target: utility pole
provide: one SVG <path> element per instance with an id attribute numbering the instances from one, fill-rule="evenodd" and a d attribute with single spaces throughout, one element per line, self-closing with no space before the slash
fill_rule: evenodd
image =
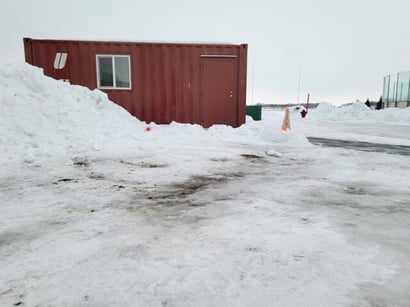
<path id="1" fill-rule="evenodd" d="M 301 69 L 299 66 L 298 73 L 298 97 L 297 102 L 299 106 L 300 103 L 300 89 L 301 73 Z"/>
<path id="2" fill-rule="evenodd" d="M 252 105 L 254 105 L 254 67 L 252 67 Z"/>

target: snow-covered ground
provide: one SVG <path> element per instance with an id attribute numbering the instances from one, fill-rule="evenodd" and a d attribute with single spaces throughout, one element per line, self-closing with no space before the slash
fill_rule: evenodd
<path id="1" fill-rule="evenodd" d="M 410 299 L 410 157 L 314 146 L 305 137 L 313 136 L 406 145 L 410 145 L 410 109 L 371 111 L 360 103 L 338 108 L 324 103 L 302 120 L 297 112 L 291 113 L 291 131 L 281 132 L 283 112 L 263 110 L 263 120 L 256 122 L 248 118 L 247 123 L 238 129 L 222 126 L 205 129 L 196 125 L 179 124 L 147 126 L 107 99 L 104 94 L 44 77 L 39 69 L 23 64 L 4 64 L 0 71 L 0 306 L 45 306 L 409 306 Z"/>

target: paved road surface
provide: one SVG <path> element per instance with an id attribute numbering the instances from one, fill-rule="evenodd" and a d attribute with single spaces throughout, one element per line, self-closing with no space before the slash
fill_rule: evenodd
<path id="1" fill-rule="evenodd" d="M 316 145 L 321 145 L 329 147 L 338 147 L 350 149 L 366 151 L 375 152 L 383 152 L 391 154 L 408 155 L 410 156 L 410 146 L 384 144 L 382 144 L 365 142 L 351 141 L 335 139 L 320 138 L 314 137 L 308 137 L 308 140 L 312 143 Z"/>

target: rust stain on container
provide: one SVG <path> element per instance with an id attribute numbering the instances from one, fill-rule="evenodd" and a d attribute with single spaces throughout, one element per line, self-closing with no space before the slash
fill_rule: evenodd
<path id="1" fill-rule="evenodd" d="M 43 68 L 45 74 L 54 78 L 68 81 L 72 84 L 82 85 L 92 89 L 98 88 L 107 93 L 110 99 L 123 107 L 140 120 L 164 124 L 173 122 L 200 124 L 206 127 L 216 124 L 224 124 L 237 127 L 245 122 L 247 62 L 247 44 L 205 44 L 87 41 L 59 40 L 44 40 L 24 38 L 25 59 L 27 63 Z"/>

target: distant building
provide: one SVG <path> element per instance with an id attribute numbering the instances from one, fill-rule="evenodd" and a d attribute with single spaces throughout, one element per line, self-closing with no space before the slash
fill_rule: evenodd
<path id="1" fill-rule="evenodd" d="M 384 76 L 384 80 L 382 100 L 384 108 L 394 107 L 403 108 L 410 106 L 410 71 L 405 72 L 401 72 L 396 74 Z"/>

